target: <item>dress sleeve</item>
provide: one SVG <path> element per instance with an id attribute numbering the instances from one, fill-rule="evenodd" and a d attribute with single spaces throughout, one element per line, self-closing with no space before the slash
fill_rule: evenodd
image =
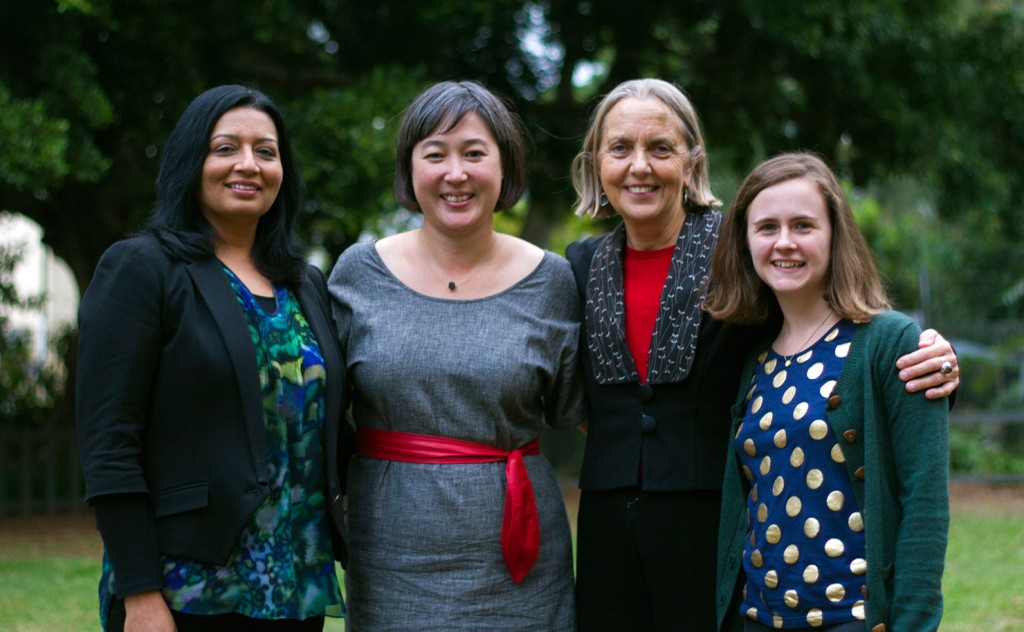
<path id="1" fill-rule="evenodd" d="M 589 420 L 579 359 L 580 333 L 582 315 L 581 302 L 578 295 L 568 266 L 563 259 L 559 261 L 564 267 L 564 274 L 559 275 L 558 282 L 552 283 L 551 288 L 553 292 L 559 292 L 564 298 L 564 304 L 560 306 L 554 344 L 560 351 L 555 372 L 544 395 L 545 399 L 545 418 L 547 423 L 554 427 L 575 427 Z"/>
<path id="2" fill-rule="evenodd" d="M 351 284 L 347 277 L 351 269 L 348 254 L 342 253 L 335 265 L 327 281 L 327 289 L 331 321 L 336 330 L 336 338 L 341 354 L 344 371 L 348 372 L 348 343 L 352 317 L 352 309 L 345 295 Z M 348 464 L 355 455 L 355 424 L 346 413 L 352 401 L 353 380 L 346 374 L 345 384 L 347 389 L 341 412 L 340 429 L 340 446 L 338 464 Z M 347 495 L 347 483 L 348 469 L 346 465 L 340 465 L 339 476 L 342 493 Z"/>
<path id="3" fill-rule="evenodd" d="M 341 255 L 334 266 L 327 282 L 327 288 L 330 300 L 331 317 L 337 329 L 338 341 L 341 348 L 343 357 L 347 357 L 347 348 L 348 336 L 352 315 L 352 310 L 345 297 L 346 291 L 350 285 L 348 277 L 352 266 L 350 253 L 346 252 Z"/>

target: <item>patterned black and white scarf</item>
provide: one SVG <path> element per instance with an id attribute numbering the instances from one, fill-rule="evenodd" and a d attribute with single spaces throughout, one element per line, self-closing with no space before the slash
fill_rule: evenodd
<path id="1" fill-rule="evenodd" d="M 722 218 L 721 213 L 709 208 L 688 212 L 672 256 L 672 262 L 662 291 L 659 311 L 650 343 L 647 382 L 651 384 L 681 383 L 687 376 L 693 363 L 701 320 L 702 289 L 708 276 Z M 638 373 L 625 338 L 623 259 L 625 244 L 625 224 L 619 224 L 597 247 L 588 272 L 585 312 L 587 342 L 596 380 L 602 384 L 615 384 L 639 381 Z"/>

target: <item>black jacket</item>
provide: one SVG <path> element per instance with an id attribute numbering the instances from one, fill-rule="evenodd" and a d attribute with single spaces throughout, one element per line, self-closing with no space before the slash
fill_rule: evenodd
<path id="1" fill-rule="evenodd" d="M 585 385 L 590 406 L 590 417 L 579 486 L 586 490 L 608 490 L 638 486 L 647 491 L 721 490 L 726 457 L 729 446 L 730 409 L 737 392 L 739 375 L 748 351 L 759 336 L 758 329 L 726 325 L 704 313 L 702 319 L 695 357 L 688 377 L 681 382 L 657 385 L 633 383 L 602 385 L 595 380 L 587 343 L 588 330 L 582 328 L 580 350 Z M 566 255 L 572 267 L 582 300 L 586 304 L 587 277 L 595 251 L 602 237 L 596 237 L 568 245 Z"/>
<path id="2" fill-rule="evenodd" d="M 137 559 L 150 583 L 161 553 L 213 564 L 225 563 L 255 510 L 269 494 L 266 440 L 256 355 L 244 315 L 218 259 L 190 263 L 169 257 L 155 237 L 143 236 L 118 242 L 104 254 L 80 306 L 77 396 L 78 434 L 88 502 L 98 505 L 109 499 L 127 499 L 138 506 L 120 512 L 121 519 L 107 521 L 104 542 L 113 559 Z M 341 446 L 340 418 L 345 405 L 344 370 L 330 314 L 323 273 L 310 265 L 296 294 L 323 356 L 327 375 L 325 430 L 329 500 L 335 524 L 335 557 L 345 560 L 339 457 Z M 126 539 L 135 539 L 133 552 L 116 550 Z M 119 594 L 131 593 L 121 583 L 133 580 L 118 576 Z M 97 513 L 101 533 L 106 526 Z"/>

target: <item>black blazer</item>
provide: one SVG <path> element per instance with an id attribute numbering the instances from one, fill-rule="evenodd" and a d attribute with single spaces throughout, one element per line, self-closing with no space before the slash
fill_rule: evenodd
<path id="1" fill-rule="evenodd" d="M 269 494 L 266 441 L 256 355 L 244 313 L 217 258 L 191 263 L 171 258 L 153 236 L 141 236 L 118 242 L 104 254 L 80 305 L 77 398 L 78 433 L 88 503 L 113 498 L 148 499 L 147 506 L 133 514 L 136 524 L 116 527 L 156 535 L 139 562 L 152 568 L 159 553 L 215 564 L 225 563 L 254 511 Z M 345 406 L 344 368 L 330 314 L 324 275 L 310 265 L 296 293 L 304 314 L 320 346 L 327 374 L 325 436 L 329 500 L 335 529 L 335 558 L 345 562 L 344 521 L 338 459 L 342 451 L 341 416 Z M 122 545 L 116 533 L 102 533 L 108 551 Z"/>
<path id="2" fill-rule="evenodd" d="M 632 383 L 602 385 L 596 381 L 587 344 L 586 326 L 581 328 L 580 353 L 586 390 L 591 411 L 579 486 L 586 490 L 608 490 L 639 486 L 648 491 L 721 490 L 729 446 L 730 409 L 736 395 L 743 362 L 753 343 L 763 335 L 756 328 L 727 325 L 703 313 L 696 352 L 690 373 L 682 382 L 657 385 Z M 570 244 L 565 253 L 574 273 L 582 302 L 586 304 L 587 275 L 601 236 Z"/>

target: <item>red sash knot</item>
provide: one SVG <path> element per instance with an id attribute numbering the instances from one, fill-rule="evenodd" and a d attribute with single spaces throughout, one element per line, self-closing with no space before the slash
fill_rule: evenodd
<path id="1" fill-rule="evenodd" d="M 369 428 L 358 428 L 356 439 L 356 454 L 361 457 L 416 463 L 477 463 L 506 461 L 506 487 L 501 542 L 504 560 L 514 582 L 520 583 L 535 563 L 539 553 L 540 539 L 539 519 L 532 485 L 529 478 L 523 457 L 540 454 L 539 440 L 535 439 L 519 448 L 509 451 L 478 443 L 449 438 Z"/>

